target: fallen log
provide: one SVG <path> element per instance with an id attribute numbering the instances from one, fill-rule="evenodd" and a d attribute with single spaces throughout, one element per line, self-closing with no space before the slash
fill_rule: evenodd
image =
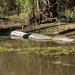
<path id="1" fill-rule="evenodd" d="M 48 28 L 60 26 L 55 22 L 53 23 L 47 23 L 34 26 L 29 26 L 31 27 L 27 29 L 29 30 L 25 29 L 27 30 L 24 29 L 22 31 L 26 32 L 30 32 L 40 30 Z M 60 25 L 64 25 L 66 24 L 62 24 Z"/>

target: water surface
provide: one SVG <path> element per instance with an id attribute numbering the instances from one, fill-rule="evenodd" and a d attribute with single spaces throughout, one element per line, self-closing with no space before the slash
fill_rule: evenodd
<path id="1" fill-rule="evenodd" d="M 46 56 L 42 55 L 38 55 L 34 53 L 29 53 L 29 54 L 22 52 L 24 51 L 20 52 L 17 52 L 13 51 L 11 52 L 0 52 L 0 75 L 75 75 L 75 55 L 68 55 L 64 56 L 66 55 L 56 56 L 52 56 L 48 55 Z"/>
<path id="2" fill-rule="evenodd" d="M 27 40 L 13 40 L 8 37 L 0 37 L 0 47 L 4 48 L 2 47 L 4 47 L 8 50 L 2 51 L 0 51 L 0 75 L 75 75 L 75 53 L 70 53 L 66 55 L 64 54 L 54 54 L 54 51 L 52 55 L 48 54 L 47 55 L 39 53 L 37 55 L 37 50 L 36 52 L 32 51 L 29 52 L 29 49 L 27 49 L 25 52 L 24 48 L 30 48 L 31 48 L 35 46 L 44 47 L 42 46 L 48 47 L 46 46 L 50 45 L 47 41 L 47 43 L 45 42 L 41 44 L 40 45 L 38 41 L 38 44 L 36 44 L 33 42 L 32 46 L 28 43 L 31 43 Z M 11 48 L 14 50 L 11 51 L 7 51 Z M 18 50 L 16 52 L 16 49 L 20 49 Z M 41 51 L 41 48 L 40 49 Z"/>

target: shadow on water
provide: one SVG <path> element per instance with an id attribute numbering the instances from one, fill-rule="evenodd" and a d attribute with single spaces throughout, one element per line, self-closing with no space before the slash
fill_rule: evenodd
<path id="1" fill-rule="evenodd" d="M 75 31 L 75 27 L 74 29 L 69 29 L 65 31 L 59 33 L 60 35 L 63 34 L 69 33 Z"/>
<path id="2" fill-rule="evenodd" d="M 0 36 L 9 36 L 10 35 L 11 31 L 10 29 L 0 29 Z"/>
<path id="3" fill-rule="evenodd" d="M 0 75 L 75 75 L 75 55 L 56 55 L 52 56 L 48 55 L 46 56 L 42 55 L 38 55 L 34 53 L 24 53 L 23 51 L 19 52 L 11 51 L 13 52 L 0 52 Z"/>

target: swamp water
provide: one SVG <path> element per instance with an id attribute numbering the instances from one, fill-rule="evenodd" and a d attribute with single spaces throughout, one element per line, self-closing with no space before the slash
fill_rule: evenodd
<path id="1" fill-rule="evenodd" d="M 0 37 L 0 49 L 1 47 L 0 54 L 0 75 L 75 75 L 75 53 L 63 54 L 45 54 L 39 52 L 40 50 L 35 52 L 36 51 L 32 51 L 27 49 L 28 48 L 30 47 L 31 48 L 29 45 L 28 41 L 26 39 L 25 41 L 21 40 L 13 40 L 7 37 Z M 27 50 L 25 52 L 24 48 L 26 48 Z M 1 49 L 4 48 L 3 50 Z M 37 50 L 36 48 L 35 50 Z M 37 53 L 38 51 L 39 53 Z M 71 51 L 71 48 L 70 49 Z M 5 49 L 7 50 L 4 50 Z"/>
<path id="2" fill-rule="evenodd" d="M 21 52 L 17 52 L 11 51 L 13 52 L 0 52 L 0 75 L 75 75 L 75 55 L 71 55 L 63 56 L 65 55 L 59 56 L 52 56 L 46 55 L 48 56 L 41 55 L 37 55 L 33 53 L 26 54 L 20 51 Z"/>

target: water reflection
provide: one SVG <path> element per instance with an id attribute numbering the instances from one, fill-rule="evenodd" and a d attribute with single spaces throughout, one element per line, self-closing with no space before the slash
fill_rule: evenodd
<path id="1" fill-rule="evenodd" d="M 0 52 L 0 75 L 75 75 L 75 55 L 62 55 L 52 56 L 48 55 L 46 56 L 42 55 L 38 55 L 34 53 L 27 53 L 21 52 L 17 52 L 11 51 L 13 52 Z M 61 61 L 63 63 L 56 64 L 58 63 L 52 63 L 57 61 Z M 70 65 L 67 65 L 68 64 Z"/>
<path id="2" fill-rule="evenodd" d="M 24 39 L 21 37 L 16 37 L 16 38 L 15 40 L 15 36 L 11 36 L 11 38 L 9 37 L 0 37 L 0 46 L 5 46 L 9 45 L 9 47 L 14 48 L 20 48 L 33 47 L 44 47 L 57 46 L 66 46 L 64 45 L 69 46 L 75 46 L 75 42 L 66 43 L 64 42 L 62 43 L 61 41 L 57 41 L 45 40 L 36 40 Z"/>
<path id="3" fill-rule="evenodd" d="M 10 39 L 9 37 L 1 37 L 1 39 L 0 39 L 0 46 L 5 46 L 5 47 L 9 47 L 15 49 L 16 48 L 17 49 L 17 48 L 26 48 L 26 47 L 49 47 L 49 46 L 58 46 L 59 44 L 55 43 L 55 42 L 49 41 L 49 40 L 41 41 L 41 40 L 29 40 L 29 39 L 24 39 L 20 37 L 16 37 L 16 39 L 14 39 L 15 37 L 11 37 Z M 13 38 L 13 39 L 12 39 Z"/>
<path id="4" fill-rule="evenodd" d="M 61 45 L 52 41 L 46 40 L 45 41 L 43 40 L 44 41 L 38 40 L 29 40 L 30 46 L 33 47 L 45 47 L 54 46 L 58 46 Z"/>
<path id="5" fill-rule="evenodd" d="M 67 41 L 67 43 L 60 41 L 55 41 L 43 40 L 44 41 L 38 40 L 29 40 L 30 46 L 33 47 L 45 47 L 58 46 L 75 46 L 75 42 L 70 42 L 68 43 Z"/>
<path id="6" fill-rule="evenodd" d="M 10 39 L 12 38 L 2 36 L 1 38 L 0 36 L 0 48 L 3 47 L 8 48 L 6 49 L 12 48 L 13 50 L 16 49 L 23 49 L 29 47 L 29 44 L 27 39 L 19 39 L 21 40 L 17 39 Z"/>

